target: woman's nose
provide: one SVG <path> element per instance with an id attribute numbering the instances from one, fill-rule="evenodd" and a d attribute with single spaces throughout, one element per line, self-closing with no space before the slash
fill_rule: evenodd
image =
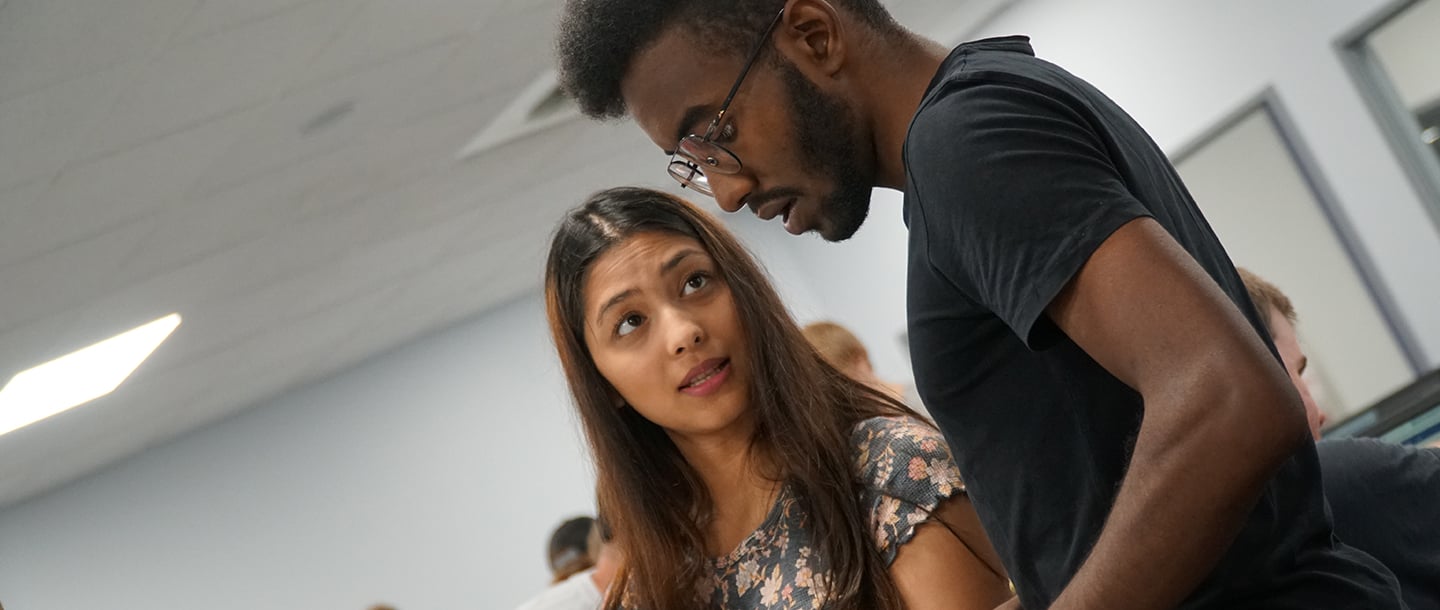
<path id="1" fill-rule="evenodd" d="M 704 341 L 705 334 L 702 327 L 694 320 L 682 315 L 675 315 L 675 328 L 670 343 L 673 354 L 678 356 L 682 354 L 688 349 L 692 349 Z"/>

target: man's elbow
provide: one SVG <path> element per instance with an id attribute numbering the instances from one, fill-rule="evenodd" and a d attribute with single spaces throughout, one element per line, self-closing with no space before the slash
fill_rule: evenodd
<path id="1" fill-rule="evenodd" d="M 1286 377 L 1266 371 L 1255 371 L 1250 374 L 1232 377 L 1224 386 L 1225 395 L 1211 415 L 1223 426 L 1235 449 L 1247 452 L 1272 469 L 1294 454 L 1310 437 L 1303 404 L 1297 392 Z"/>
<path id="2" fill-rule="evenodd" d="M 1233 463 L 1235 468 L 1266 477 L 1297 450 L 1310 437 L 1303 406 L 1297 392 L 1277 365 L 1272 372 L 1266 362 L 1257 360 L 1250 366 L 1236 366 L 1235 359 L 1208 358 L 1191 360 L 1188 367 L 1171 369 L 1169 375 L 1142 394 L 1147 405 L 1142 431 L 1151 429 L 1150 444 L 1157 451 L 1180 450 L 1198 452 Z"/>

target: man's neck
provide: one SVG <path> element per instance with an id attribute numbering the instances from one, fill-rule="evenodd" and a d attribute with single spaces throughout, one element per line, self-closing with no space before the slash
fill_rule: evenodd
<path id="1" fill-rule="evenodd" d="M 919 37 L 913 37 L 894 46 L 866 71 L 862 103 L 867 110 L 875 148 L 874 155 L 877 165 L 876 186 L 900 190 L 905 189 L 905 173 L 903 159 L 903 147 L 910 123 L 932 78 L 950 51 L 938 43 Z"/>

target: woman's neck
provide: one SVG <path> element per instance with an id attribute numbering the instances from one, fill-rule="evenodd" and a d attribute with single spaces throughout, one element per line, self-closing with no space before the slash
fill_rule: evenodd
<path id="1" fill-rule="evenodd" d="M 711 499 L 712 519 L 703 525 L 707 541 L 706 556 L 727 555 L 764 521 L 775 501 L 780 483 L 773 479 L 773 462 L 765 452 L 752 448 L 750 434 L 699 438 L 675 439 L 678 448 L 705 485 Z"/>

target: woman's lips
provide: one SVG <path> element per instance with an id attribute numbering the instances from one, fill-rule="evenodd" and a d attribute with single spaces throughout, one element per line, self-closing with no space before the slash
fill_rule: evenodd
<path id="1" fill-rule="evenodd" d="M 729 376 L 730 370 L 729 359 L 717 358 L 703 362 L 692 369 L 686 378 L 685 383 L 678 387 L 680 391 L 691 395 L 702 396 L 710 394 L 717 390 Z"/>

